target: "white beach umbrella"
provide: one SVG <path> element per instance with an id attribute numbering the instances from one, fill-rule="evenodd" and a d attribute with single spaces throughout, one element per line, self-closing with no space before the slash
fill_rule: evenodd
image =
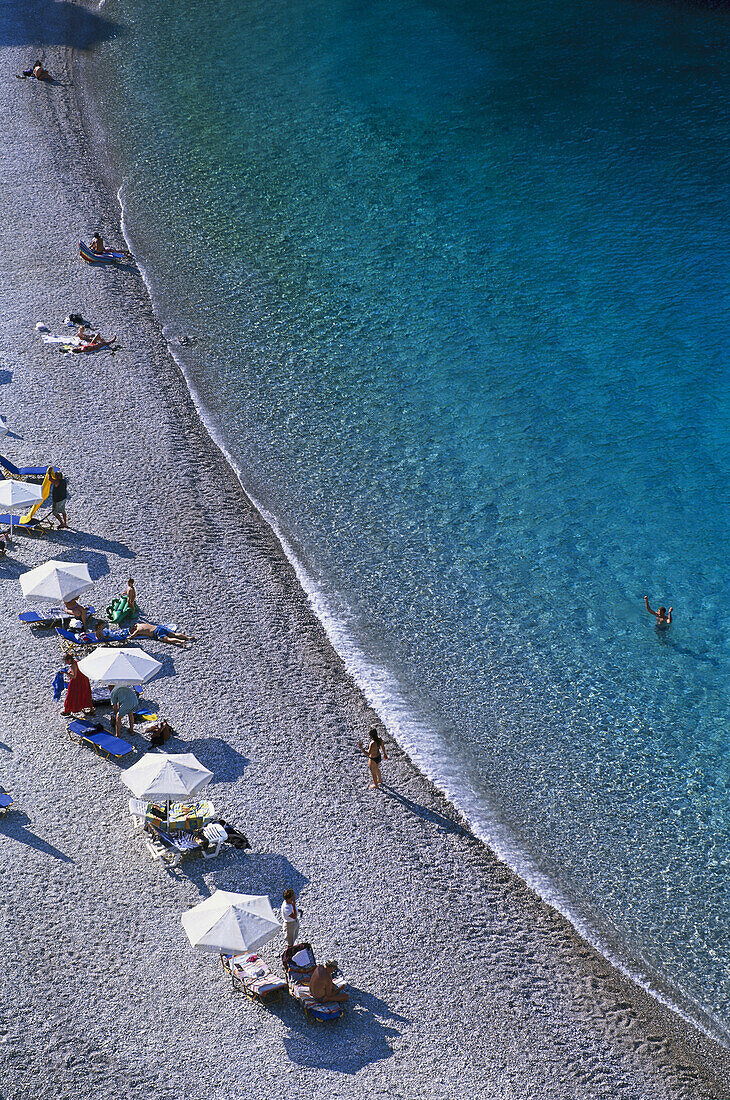
<path id="1" fill-rule="evenodd" d="M 205 951 L 239 954 L 253 952 L 280 933 L 280 924 L 273 911 L 268 897 L 245 895 L 217 889 L 211 896 L 181 916 L 182 923 L 192 946 Z"/>
<path id="2" fill-rule="evenodd" d="M 122 649 L 104 646 L 98 648 L 80 661 L 78 667 L 91 681 L 117 685 L 118 686 L 143 684 L 153 678 L 162 668 L 162 663 L 140 649 L 136 647 Z"/>
<path id="3" fill-rule="evenodd" d="M 12 509 L 23 507 L 36 503 L 42 499 L 42 490 L 41 486 L 12 479 L 5 479 L 0 482 L 0 504 L 3 508 Z M 13 524 L 13 518 L 11 514 L 11 531 Z"/>
<path id="4" fill-rule="evenodd" d="M 5 479 L 0 482 L 0 505 L 11 508 L 30 505 L 42 500 L 42 486 L 35 484 L 12 479 Z"/>
<path id="5" fill-rule="evenodd" d="M 120 775 L 121 780 L 132 792 L 136 798 L 159 802 L 194 795 L 206 787 L 214 774 L 204 767 L 192 753 L 172 754 L 149 753 L 143 755 L 140 760 Z"/>
<path id="6" fill-rule="evenodd" d="M 92 586 L 92 581 L 86 564 L 50 560 L 49 561 L 21 575 L 19 579 L 25 598 L 52 603 L 64 602 L 74 598 Z"/>

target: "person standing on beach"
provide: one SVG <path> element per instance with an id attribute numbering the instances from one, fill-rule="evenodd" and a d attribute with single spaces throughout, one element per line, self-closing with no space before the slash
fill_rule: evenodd
<path id="1" fill-rule="evenodd" d="M 382 759 L 388 759 L 384 744 L 378 733 L 377 728 L 371 728 L 370 733 L 370 742 L 366 750 L 361 741 L 358 741 L 358 749 L 368 758 L 368 762 L 371 778 L 368 789 L 379 789 L 382 783 L 382 778 L 380 766 Z"/>
<path id="2" fill-rule="evenodd" d="M 299 920 L 300 912 L 297 907 L 294 891 L 289 888 L 284 890 L 283 895 L 283 903 L 281 909 L 281 914 L 283 925 L 283 930 L 286 940 L 288 946 L 291 947 L 296 943 L 299 932 L 300 921 Z"/>
<path id="3" fill-rule="evenodd" d="M 110 696 L 110 701 L 114 715 L 116 737 L 120 736 L 123 717 L 128 715 L 130 734 L 134 734 L 134 711 L 139 707 L 139 698 L 131 686 L 122 685 L 112 688 Z"/>
<path id="4" fill-rule="evenodd" d="M 51 483 L 51 492 L 52 514 L 59 520 L 58 525 L 58 529 L 67 528 L 68 524 L 66 510 L 67 495 L 68 491 L 67 480 L 60 471 L 51 469 L 49 472 L 49 476 Z"/>
<path id="5" fill-rule="evenodd" d="M 649 604 L 648 596 L 645 595 L 644 599 L 645 601 L 646 610 L 656 618 L 656 626 L 657 630 L 667 630 L 671 624 L 672 618 L 673 607 L 666 608 L 662 604 L 657 611 L 652 610 Z"/>
<path id="6" fill-rule="evenodd" d="M 63 715 L 85 712 L 94 714 L 94 708 L 90 681 L 79 669 L 76 659 L 68 653 L 64 659 L 69 682 L 64 702 Z"/>

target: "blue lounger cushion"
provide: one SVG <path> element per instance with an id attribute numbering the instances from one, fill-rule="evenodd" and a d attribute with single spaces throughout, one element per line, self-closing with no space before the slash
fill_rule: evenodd
<path id="1" fill-rule="evenodd" d="M 7 471 L 16 476 L 36 476 L 40 477 L 45 475 L 49 466 L 54 465 L 50 462 L 43 466 L 37 466 L 17 467 L 8 459 L 0 455 L 0 463 Z"/>
<path id="2" fill-rule="evenodd" d="M 126 641 L 129 636 L 129 629 L 122 629 L 115 631 L 105 631 L 105 635 L 102 639 L 98 639 L 92 634 L 86 631 L 74 631 L 60 627 L 56 627 L 56 633 L 61 637 L 73 643 L 83 645 L 104 645 L 110 642 L 119 642 Z"/>
<path id="3" fill-rule="evenodd" d="M 20 517 L 18 514 L 0 514 L 0 524 L 13 527 L 13 531 L 22 530 L 35 530 L 42 527 L 41 521 L 34 520 L 29 523 L 23 524 L 19 523 Z"/>
<path id="4" fill-rule="evenodd" d="M 13 804 L 14 800 L 8 793 L 2 792 L 0 795 L 0 809 L 6 809 Z"/>

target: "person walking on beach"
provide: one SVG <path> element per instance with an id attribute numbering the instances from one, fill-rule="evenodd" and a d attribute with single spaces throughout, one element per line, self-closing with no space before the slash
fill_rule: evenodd
<path id="1" fill-rule="evenodd" d="M 68 524 L 66 510 L 67 494 L 68 492 L 67 481 L 63 474 L 59 471 L 52 468 L 48 471 L 51 484 L 51 492 L 52 514 L 59 520 L 58 525 L 58 529 L 67 528 Z"/>
<path id="2" fill-rule="evenodd" d="M 299 932 L 300 921 L 299 920 L 300 912 L 297 906 L 294 891 L 289 888 L 284 890 L 283 895 L 283 903 L 281 909 L 281 914 L 283 925 L 283 931 L 288 946 L 291 947 L 296 944 Z"/>
<path id="3" fill-rule="evenodd" d="M 63 714 L 67 715 L 84 712 L 94 714 L 94 708 L 90 680 L 80 671 L 76 659 L 68 653 L 64 660 L 69 681 L 64 703 Z"/>
<path id="4" fill-rule="evenodd" d="M 363 745 L 361 741 L 358 741 L 358 749 L 368 758 L 368 762 L 371 778 L 368 789 L 379 789 L 382 783 L 382 778 L 380 766 L 382 759 L 388 759 L 384 744 L 378 733 L 377 728 L 371 728 L 370 733 L 370 740 L 367 750 Z"/>
<path id="5" fill-rule="evenodd" d="M 134 711 L 139 707 L 139 698 L 131 686 L 121 685 L 111 689 L 110 700 L 114 715 L 116 737 L 120 736 L 123 717 L 128 716 L 130 734 L 134 734 Z"/>
<path id="6" fill-rule="evenodd" d="M 655 612 L 650 606 L 648 596 L 645 595 L 644 599 L 645 601 L 646 610 L 656 618 L 656 626 L 657 630 L 668 630 L 672 620 L 673 606 L 668 609 L 662 605 Z"/>

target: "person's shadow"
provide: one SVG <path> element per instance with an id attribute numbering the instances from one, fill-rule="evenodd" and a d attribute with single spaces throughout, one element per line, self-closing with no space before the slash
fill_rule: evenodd
<path id="1" fill-rule="evenodd" d="M 439 830 L 445 833 L 454 833 L 465 836 L 471 835 L 467 829 L 450 818 L 434 810 L 429 809 L 409 799 L 389 785 L 383 784 L 381 788 L 386 796 L 400 803 L 408 810 L 416 816 L 435 825 Z"/>
<path id="2" fill-rule="evenodd" d="M 31 831 L 26 825 L 31 821 L 24 812 L 15 810 L 11 807 L 7 814 L 0 819 L 0 831 L 6 836 L 61 861 L 73 863 L 74 860 L 48 842 Z"/>
<path id="3" fill-rule="evenodd" d="M 408 1018 L 396 1014 L 380 998 L 349 985 L 350 1001 L 346 1004 L 344 1016 L 337 1029 L 335 1024 L 316 1027 L 306 1020 L 302 1007 L 291 1002 L 282 1018 L 289 1027 L 289 1032 L 283 1037 L 283 1044 L 291 1061 L 296 1064 L 318 1069 L 325 1069 L 353 1076 L 365 1066 L 392 1057 L 392 1041 L 402 1033 L 390 1021 L 409 1024 Z"/>

